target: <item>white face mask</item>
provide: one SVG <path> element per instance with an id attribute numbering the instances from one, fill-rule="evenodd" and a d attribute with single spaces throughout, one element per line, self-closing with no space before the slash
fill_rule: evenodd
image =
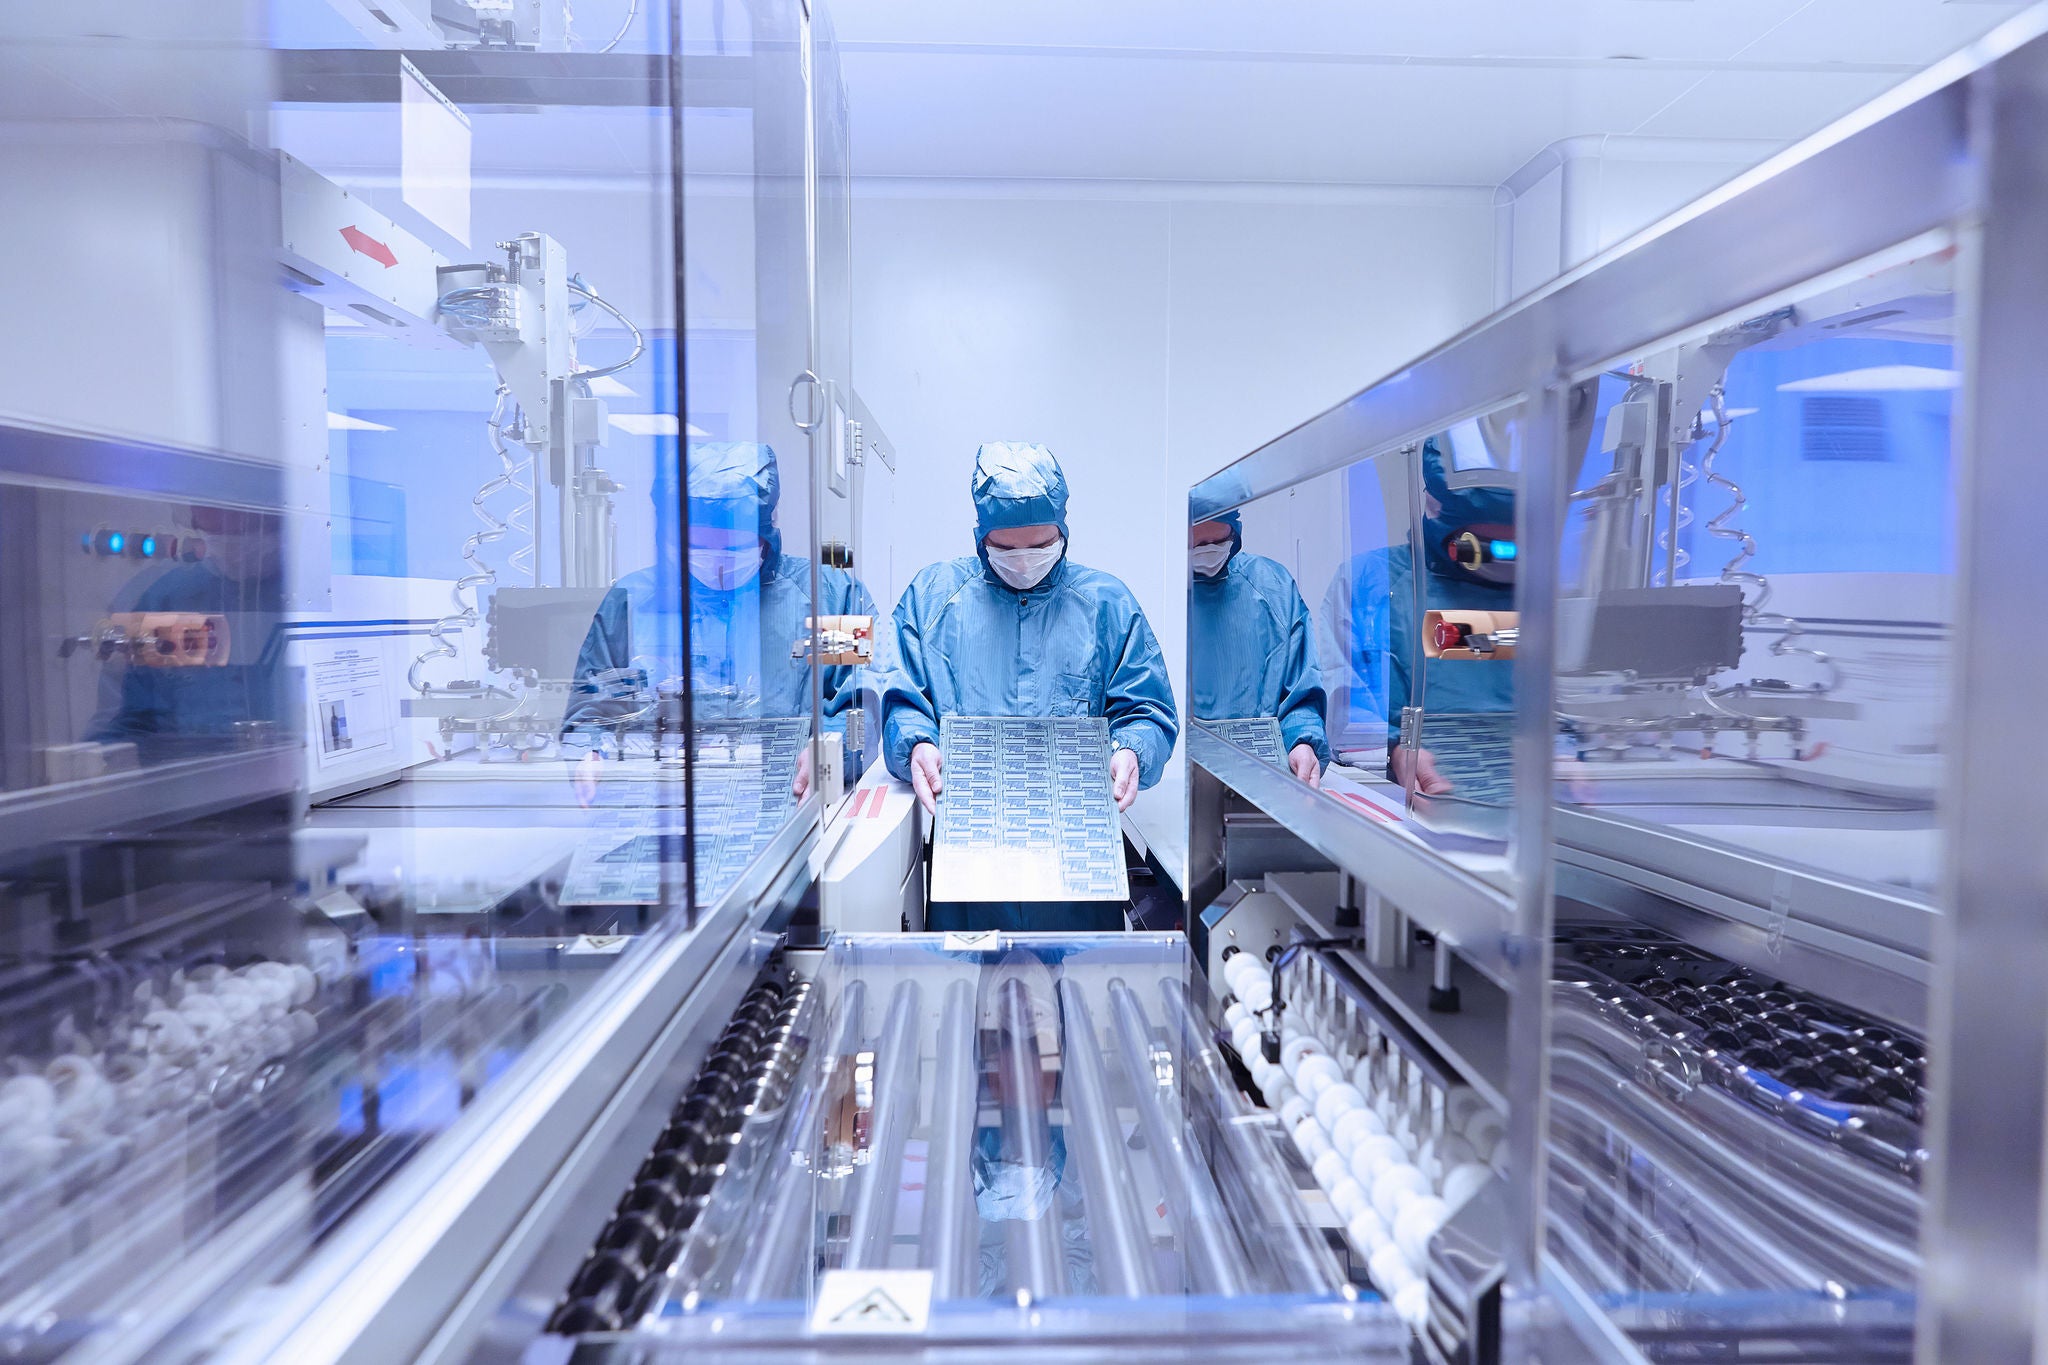
<path id="1" fill-rule="evenodd" d="M 1189 562 L 1194 572 L 1204 577 L 1214 577 L 1220 573 L 1231 557 L 1231 544 L 1227 541 L 1197 545 L 1190 547 Z"/>
<path id="2" fill-rule="evenodd" d="M 723 589 L 733 588 L 753 579 L 758 574 L 762 560 L 762 547 L 758 541 L 750 546 L 727 549 L 699 548 L 693 547 L 687 552 L 692 579 L 708 587 Z"/>
<path id="3" fill-rule="evenodd" d="M 1064 553 L 1065 541 L 1062 537 L 1049 546 L 1023 549 L 1000 549 L 990 546 L 988 554 L 991 565 L 1000 578 L 1011 587 L 1021 590 L 1031 588 L 1041 581 L 1058 562 Z"/>

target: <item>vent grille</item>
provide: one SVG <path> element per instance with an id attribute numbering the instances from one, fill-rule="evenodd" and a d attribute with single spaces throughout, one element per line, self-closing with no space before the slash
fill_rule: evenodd
<path id="1" fill-rule="evenodd" d="M 1888 461 L 1891 457 L 1883 400 L 1867 397 L 1819 396 L 1802 399 L 1802 455 L 1807 460 L 1846 461 Z"/>

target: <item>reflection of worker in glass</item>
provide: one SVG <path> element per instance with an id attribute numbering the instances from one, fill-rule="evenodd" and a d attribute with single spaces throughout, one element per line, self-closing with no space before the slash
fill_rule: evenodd
<path id="1" fill-rule="evenodd" d="M 944 715 L 1106 716 L 1110 727 L 1112 789 L 1120 810 L 1128 807 L 1139 789 L 1157 783 L 1179 729 L 1162 651 L 1134 596 L 1120 580 L 1067 558 L 1066 479 L 1050 451 L 1037 444 L 997 443 L 980 447 L 970 483 L 978 521 L 976 554 L 928 566 L 910 584 L 894 612 L 899 661 L 884 697 L 885 758 L 893 775 L 911 782 L 928 813 L 945 787 L 938 723 Z M 1063 907 L 932 906 L 932 928 L 1121 928 L 1121 909 L 1098 903 Z"/>
<path id="2" fill-rule="evenodd" d="M 577 663 L 578 694 L 567 717 L 570 727 L 601 726 L 647 710 L 647 691 L 690 686 L 694 719 L 704 721 L 809 715 L 810 668 L 790 653 L 814 615 L 875 615 L 874 602 L 864 586 L 846 569 L 818 566 L 819 609 L 811 604 L 811 562 L 783 551 L 776 515 L 780 484 L 775 453 L 763 443 L 692 443 L 687 452 L 689 663 L 686 677 L 682 656 L 681 586 L 673 569 L 675 549 L 658 555 L 659 564 L 622 577 L 602 601 L 585 638 Z M 844 734 L 844 712 L 858 703 L 862 669 L 852 665 L 829 665 L 823 670 L 821 708 L 827 733 Z M 658 461 L 654 493 L 657 506 L 674 505 L 673 465 Z M 793 785 L 799 800 L 809 788 L 808 748 Z"/>
<path id="3" fill-rule="evenodd" d="M 1477 424 L 1424 442 L 1421 458 L 1424 487 L 1423 547 L 1425 609 L 1507 612 L 1514 610 L 1514 475 L 1480 451 L 1451 469 L 1443 449 L 1450 439 L 1481 440 Z M 1372 697 L 1389 726 L 1389 778 L 1429 796 L 1450 792 L 1453 787 L 1426 746 L 1411 753 L 1396 743 L 1403 708 L 1413 704 L 1412 668 L 1419 658 L 1418 614 L 1409 545 L 1399 544 L 1356 557 L 1339 576 L 1325 601 L 1325 612 L 1354 697 Z M 1455 714 L 1502 715 L 1513 711 L 1512 665 L 1499 661 L 1434 658 L 1426 661 L 1426 710 L 1432 716 Z"/>
<path id="4" fill-rule="evenodd" d="M 105 655 L 98 710 L 85 737 L 103 743 L 133 742 L 145 764 L 217 751 L 230 745 L 286 740 L 294 714 L 284 692 L 283 646 L 278 631 L 286 601 L 283 520 L 275 513 L 194 505 L 183 515 L 176 535 L 128 532 L 118 552 L 155 563 L 138 574 L 111 605 L 107 625 L 126 642 L 109 648 L 105 629 L 95 643 Z"/>
<path id="5" fill-rule="evenodd" d="M 1320 788 L 1322 770 L 1331 757 L 1323 715 L 1325 696 L 1314 652 L 1314 626 L 1291 572 L 1275 560 L 1242 550 L 1242 519 L 1234 510 L 1195 524 L 1190 530 L 1190 661 L 1193 712 L 1197 719 L 1277 718 L 1288 768 L 1305 783 Z"/>

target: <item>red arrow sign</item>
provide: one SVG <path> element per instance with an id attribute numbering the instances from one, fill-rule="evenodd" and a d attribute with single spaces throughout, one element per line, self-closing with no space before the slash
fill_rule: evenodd
<path id="1" fill-rule="evenodd" d="M 350 225 L 339 230 L 347 243 L 354 251 L 380 263 L 387 268 L 395 266 L 397 258 L 386 244 L 366 234 L 357 227 Z"/>

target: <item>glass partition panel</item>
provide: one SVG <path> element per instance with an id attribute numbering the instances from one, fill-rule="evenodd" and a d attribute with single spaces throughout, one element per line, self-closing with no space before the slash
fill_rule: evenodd
<path id="1" fill-rule="evenodd" d="M 1393 602 L 1398 623 L 1415 641 L 1408 651 L 1421 686 L 1409 685 L 1405 705 L 1419 705 L 1412 759 L 1397 748 L 1394 769 L 1409 791 L 1416 820 L 1435 831 L 1503 844 L 1513 789 L 1509 741 L 1513 722 L 1516 639 L 1517 499 L 1520 476 L 1519 430 L 1509 414 L 1501 413 L 1461 423 L 1424 440 L 1415 456 L 1419 469 L 1419 573 L 1397 572 Z"/>
<path id="2" fill-rule="evenodd" d="M 1505 876 L 1516 636 L 1517 488 L 1520 476 L 1519 431 L 1508 409 L 1371 457 L 1195 521 L 1190 530 L 1190 676 L 1195 722 L 1206 732 L 1312 785 L 1362 819 L 1402 831 L 1486 875 Z"/>
<path id="3" fill-rule="evenodd" d="M 218 1306 L 237 1285 L 290 1271 L 369 1195 L 448 1154 L 453 1131 L 546 1063 L 596 986 L 659 938 L 707 931 L 696 917 L 799 820 L 817 681 L 802 639 L 812 607 L 811 451 L 790 414 L 790 383 L 810 365 L 805 76 L 796 5 L 688 6 L 680 36 L 665 6 L 444 6 L 180 2 L 67 17 L 41 5 L 0 18 L 0 223 L 39 263 L 20 301 L 45 320 L 0 342 L 0 626 L 9 644 L 0 701 L 0 1149 L 0 1319 L 14 1350 L 40 1357 L 157 1320 L 151 1301 Z M 684 110 L 671 103 L 671 49 L 724 79 L 685 81 Z M 688 847 L 688 735 L 700 729 L 696 848 Z M 691 180 L 685 250 L 677 260 L 678 173 Z M 151 225 L 110 249 L 107 223 Z"/>
<path id="4" fill-rule="evenodd" d="M 684 589 L 688 602 L 688 706 L 692 768 L 694 893 L 699 906 L 714 905 L 796 817 L 810 775 L 816 687 L 803 644 L 814 592 L 810 440 L 794 417 L 804 396 L 797 380 L 811 365 L 809 230 L 802 22 L 798 7 L 750 6 L 717 24 L 684 22 L 683 51 L 743 59 L 752 76 L 736 107 L 689 108 L 682 141 L 686 212 L 716 227 L 700 235 L 685 227 L 686 431 Z M 689 195 L 688 186 L 721 178 L 751 187 L 745 195 Z M 689 287 L 693 270 L 719 282 L 715 290 Z"/>
<path id="5" fill-rule="evenodd" d="M 1343 725 L 1355 693 L 1320 662 L 1317 624 L 1301 584 L 1334 583 L 1344 562 L 1345 531 L 1341 502 L 1342 477 L 1334 474 L 1218 514 L 1191 526 L 1189 597 L 1190 682 L 1194 725 L 1307 782 L 1319 785 L 1339 746 L 1356 735 Z M 1369 717 L 1368 749 L 1384 731 L 1384 722 L 1370 712 L 1375 700 L 1361 689 L 1355 704 Z"/>
<path id="6" fill-rule="evenodd" d="M 1782 860 L 1926 904 L 1939 871 L 1933 805 L 1943 763 L 1939 735 L 1953 558 L 1951 415 L 1958 383 L 1951 270 L 1946 256 L 1918 259 L 1808 295 L 1711 334 L 1622 364 L 1579 385 L 1584 453 L 1567 514 L 1560 652 L 1560 798 L 1579 813 L 1566 837 L 1597 841 L 1604 830 L 1635 822 L 1727 850 Z"/>
<path id="7" fill-rule="evenodd" d="M 880 670 L 890 657 L 888 607 L 873 598 L 870 568 L 887 550 L 864 533 L 864 501 L 889 473 L 867 448 L 872 423 L 854 390 L 850 111 L 829 10 L 820 5 L 811 10 L 815 179 L 815 370 L 821 381 L 814 397 L 822 426 L 810 435 L 816 463 L 815 519 L 819 550 L 818 589 L 821 613 L 836 618 L 816 647 L 821 687 L 821 757 L 837 756 L 843 776 L 842 789 L 850 790 L 880 755 Z"/>
<path id="8" fill-rule="evenodd" d="M 1825 1338 L 1831 1358 L 1910 1359 L 1928 1090 L 1923 1032 L 1941 850 L 1933 805 L 1945 762 L 1940 733 L 1955 537 L 1951 416 L 1960 381 L 1951 254 L 1939 251 L 1852 273 L 1759 305 L 1740 320 L 1584 376 L 1573 397 L 1572 449 L 1581 454 L 1566 513 L 1558 672 L 1559 889 L 1550 1080 L 1547 1253 L 1647 1348 Z"/>

